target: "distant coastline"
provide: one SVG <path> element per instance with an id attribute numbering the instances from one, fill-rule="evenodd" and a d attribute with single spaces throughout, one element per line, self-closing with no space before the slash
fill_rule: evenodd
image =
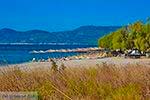
<path id="1" fill-rule="evenodd" d="M 77 44 L 79 45 L 75 44 L 66 44 L 65 46 L 65 43 L 47 43 L 49 44 L 45 43 L 46 44 L 40 43 L 41 44 L 37 43 L 7 43 L 8 44 L 4 43 L 0 43 L 0 65 L 7 64 L 15 64 L 27 62 L 32 61 L 33 58 L 36 58 L 36 60 L 52 58 L 60 58 L 65 57 L 78 55 L 78 52 L 65 52 L 61 53 L 63 52 L 46 53 L 37 53 L 39 54 L 31 53 L 29 52 L 33 51 L 39 51 L 56 50 L 60 50 L 64 49 L 66 50 L 70 49 L 85 48 L 98 47 L 95 45 L 87 45 Z"/>

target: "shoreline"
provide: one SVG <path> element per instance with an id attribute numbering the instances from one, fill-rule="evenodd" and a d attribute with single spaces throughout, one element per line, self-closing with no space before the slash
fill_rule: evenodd
<path id="1" fill-rule="evenodd" d="M 56 62 L 58 66 L 61 66 L 63 63 L 66 67 L 70 68 L 79 67 L 86 67 L 84 68 L 92 67 L 104 64 L 113 65 L 119 66 L 119 65 L 123 66 L 132 65 L 139 65 L 143 66 L 144 65 L 148 67 L 150 67 L 150 59 L 145 58 L 137 59 L 126 58 L 118 57 L 106 57 L 108 58 L 92 59 L 88 59 L 72 60 L 57 60 Z M 24 71 L 27 71 L 35 69 L 47 69 L 51 68 L 51 62 L 47 62 L 49 61 L 45 62 L 28 62 L 20 64 L 14 64 L 6 66 L 4 66 L 0 67 L 0 70 L 11 69 L 16 68 L 16 67 Z"/>

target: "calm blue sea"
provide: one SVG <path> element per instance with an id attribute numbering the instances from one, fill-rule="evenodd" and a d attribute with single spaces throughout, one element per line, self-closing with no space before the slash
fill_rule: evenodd
<path id="1" fill-rule="evenodd" d="M 43 51 L 51 49 L 70 49 L 81 48 L 96 47 L 95 45 L 36 45 L 38 44 L 34 45 L 9 45 L 7 44 L 3 45 L 5 44 L 2 45 L 1 43 L 0 48 L 0 65 L 9 64 L 15 64 L 27 62 L 31 61 L 34 58 L 36 58 L 36 60 L 42 59 L 55 58 L 67 57 L 70 56 L 76 55 L 79 53 L 46 53 L 36 54 L 30 53 L 31 51 L 36 50 L 36 51 L 43 50 Z"/>

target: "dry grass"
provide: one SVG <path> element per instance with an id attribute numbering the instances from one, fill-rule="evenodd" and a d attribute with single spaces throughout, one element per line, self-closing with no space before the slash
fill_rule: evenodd
<path id="1" fill-rule="evenodd" d="M 18 68 L 17 67 L 13 69 L 5 71 L 1 69 L 0 80 L 0 91 L 37 91 L 39 95 L 40 100 L 149 100 L 150 98 L 150 68 L 140 65 L 128 65 L 125 67 L 104 64 L 102 65 L 92 66 L 89 68 L 65 68 L 63 64 L 62 66 L 64 67 L 60 70 L 55 70 L 51 69 L 47 70 L 41 70 L 35 69 L 37 70 L 32 70 L 29 72 L 24 72 L 22 71 Z M 57 67 L 58 66 L 54 66 L 53 68 Z"/>

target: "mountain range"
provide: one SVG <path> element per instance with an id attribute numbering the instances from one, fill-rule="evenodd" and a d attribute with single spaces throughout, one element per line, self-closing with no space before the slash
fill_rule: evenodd
<path id="1" fill-rule="evenodd" d="M 12 29 L 6 28 L 1 29 L 0 32 L 0 42 L 1 44 L 6 43 L 58 43 L 75 44 L 82 44 L 97 45 L 97 42 L 99 38 L 113 31 L 114 31 L 121 27 L 119 26 L 82 26 L 78 28 L 73 30 L 68 31 L 52 32 L 45 31 L 41 30 L 37 30 L 21 31 L 17 31 Z"/>

